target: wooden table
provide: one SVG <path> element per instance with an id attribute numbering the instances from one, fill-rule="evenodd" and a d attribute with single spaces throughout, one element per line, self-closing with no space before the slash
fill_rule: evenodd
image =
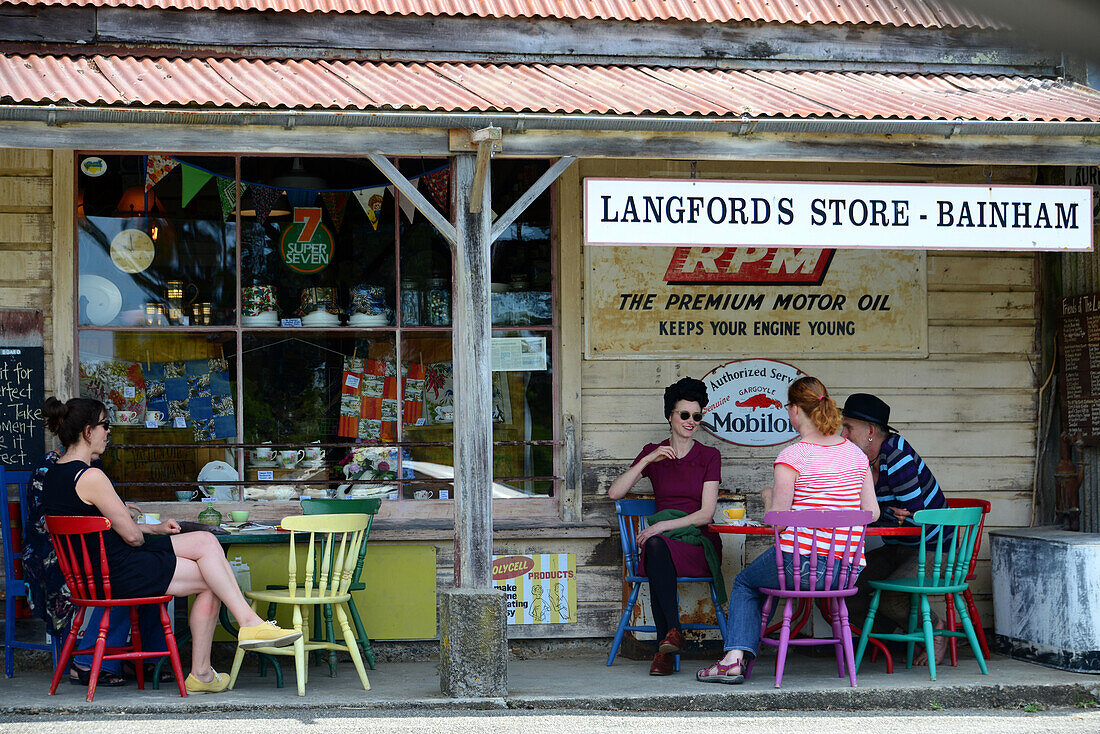
<path id="1" fill-rule="evenodd" d="M 741 525 L 721 523 L 712 523 L 707 528 L 713 532 L 721 534 L 752 536 L 773 536 L 773 528 L 769 525 Z M 870 525 L 865 527 L 866 536 L 889 537 L 919 537 L 922 529 L 918 526 L 894 525 Z M 800 631 L 809 619 L 811 606 L 803 599 L 796 614 L 797 623 L 792 630 L 792 635 Z M 884 644 L 873 638 L 869 638 L 869 642 L 885 656 L 887 673 L 893 673 L 893 662 L 891 654 Z M 853 637 L 860 637 L 861 629 L 849 619 Z"/>

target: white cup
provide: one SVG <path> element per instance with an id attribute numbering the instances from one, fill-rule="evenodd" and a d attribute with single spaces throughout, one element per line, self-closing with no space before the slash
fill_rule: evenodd
<path id="1" fill-rule="evenodd" d="M 139 415 L 136 411 L 120 410 L 115 412 L 116 419 L 119 423 L 132 425 L 138 423 L 138 417 Z"/>
<path id="2" fill-rule="evenodd" d="M 279 466 L 285 469 L 291 469 L 301 461 L 305 454 L 303 450 L 282 450 L 277 453 L 277 462 Z"/>
<path id="3" fill-rule="evenodd" d="M 413 494 L 415 499 L 429 499 L 431 496 L 431 490 L 416 490 Z"/>
<path id="4" fill-rule="evenodd" d="M 163 423 L 165 418 L 163 411 L 153 410 L 150 411 L 146 411 L 144 419 L 146 423 L 153 423 L 158 425 Z"/>
<path id="5" fill-rule="evenodd" d="M 253 452 L 254 458 L 259 461 L 272 462 L 274 454 L 272 449 L 268 447 L 256 447 Z"/>
<path id="6" fill-rule="evenodd" d="M 323 450 L 319 447 L 313 446 L 308 446 L 304 451 L 305 459 L 314 464 L 317 464 L 321 462 L 324 456 Z"/>

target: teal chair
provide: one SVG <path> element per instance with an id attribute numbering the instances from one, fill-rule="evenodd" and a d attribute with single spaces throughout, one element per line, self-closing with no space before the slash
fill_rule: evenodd
<path id="1" fill-rule="evenodd" d="M 874 592 L 856 652 L 857 671 L 869 638 L 907 642 L 907 668 L 912 668 L 915 644 L 923 643 L 928 654 L 928 665 L 931 679 L 936 680 L 934 636 L 964 638 L 968 640 L 983 675 L 989 671 L 962 595 L 968 590 L 967 574 L 980 532 L 983 514 L 981 507 L 966 508 L 922 510 L 915 513 L 912 520 L 921 525 L 921 537 L 918 555 L 918 577 L 868 582 Z M 908 633 L 871 633 L 883 590 L 911 594 L 911 603 Z M 935 630 L 931 621 L 929 596 L 950 595 L 964 631 Z M 928 563 L 928 538 L 937 530 L 931 569 Z M 953 536 L 945 542 L 945 535 Z"/>
<path id="2" fill-rule="evenodd" d="M 374 518 L 381 506 L 381 499 L 329 499 L 301 499 L 301 505 L 304 515 L 361 513 L 368 515 L 368 522 L 359 551 L 355 568 L 349 589 L 350 592 L 365 590 L 365 584 L 360 581 L 367 544 Z M 353 597 L 348 603 L 357 637 L 362 644 L 364 656 L 370 669 L 375 670 L 375 660 L 368 636 L 365 631 Z M 333 612 L 331 604 L 323 606 L 323 621 L 319 613 L 314 619 L 314 638 L 334 642 Z M 335 676 L 336 663 L 334 651 L 330 651 L 329 659 L 330 673 Z M 267 618 L 273 620 L 277 606 L 274 602 L 268 605 Z M 267 590 L 285 589 L 287 586 L 274 586 L 268 585 Z M 261 676 L 266 668 L 261 657 Z"/>

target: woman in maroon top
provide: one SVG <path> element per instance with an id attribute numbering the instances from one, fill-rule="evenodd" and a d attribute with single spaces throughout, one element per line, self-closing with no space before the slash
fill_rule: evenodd
<path id="1" fill-rule="evenodd" d="M 692 525 L 698 527 L 720 557 L 721 541 L 705 527 L 713 521 L 720 476 L 720 455 L 717 449 L 696 442 L 694 436 L 702 421 L 702 412 L 708 401 L 705 383 L 692 378 L 684 378 L 666 388 L 664 395 L 664 412 L 670 428 L 670 437 L 658 444 L 647 444 L 634 460 L 631 467 L 612 483 L 608 496 L 614 500 L 622 498 L 644 476 L 649 478 L 653 488 L 657 511 L 681 510 L 684 516 L 655 523 L 639 532 L 636 540 L 641 548 L 641 565 L 639 572 L 650 580 L 651 604 L 659 645 L 650 670 L 650 675 L 669 675 L 673 669 L 672 654 L 681 652 L 684 643 L 677 605 L 676 576 L 711 576 L 703 547 L 666 537 L 663 533 Z"/>

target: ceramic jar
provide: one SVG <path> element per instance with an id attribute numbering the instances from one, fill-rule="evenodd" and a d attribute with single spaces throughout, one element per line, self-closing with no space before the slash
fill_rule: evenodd
<path id="1" fill-rule="evenodd" d="M 324 311 L 337 317 L 340 312 L 337 304 L 336 289 L 332 287 L 310 287 L 302 290 L 300 302 L 299 315 L 304 317 L 316 311 Z"/>

